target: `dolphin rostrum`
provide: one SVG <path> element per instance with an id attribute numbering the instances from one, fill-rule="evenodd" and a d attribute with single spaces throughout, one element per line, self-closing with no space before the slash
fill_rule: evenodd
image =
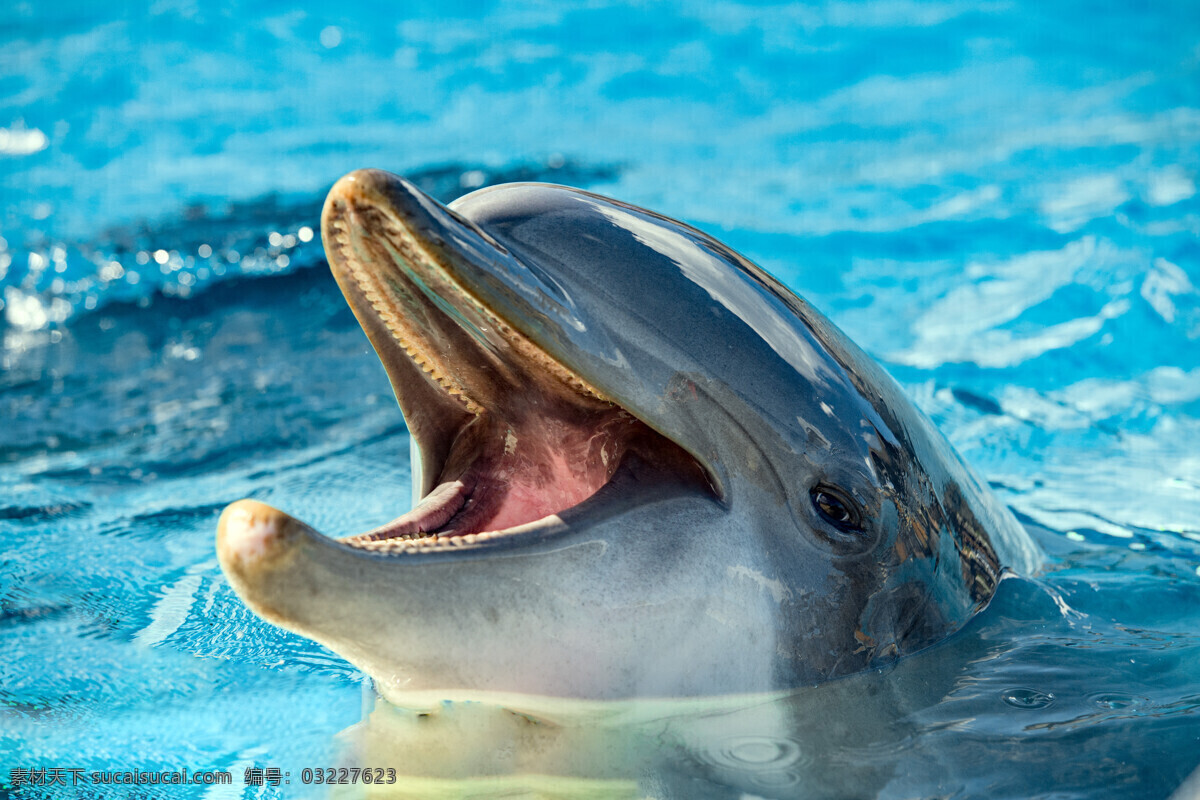
<path id="1" fill-rule="evenodd" d="M 365 169 L 342 177 L 326 199 L 321 230 L 331 270 L 389 375 L 414 443 L 415 508 L 372 531 L 334 540 L 276 509 L 247 499 L 228 506 L 218 525 L 219 562 L 237 593 L 263 618 L 328 646 L 371 675 L 386 697 L 419 691 L 509 692 L 592 699 L 695 696 L 792 688 L 882 665 L 946 638 L 986 605 L 1005 569 L 1032 571 L 1040 555 L 1022 527 L 980 484 L 890 377 L 822 315 L 761 269 L 706 234 L 664 216 L 584 191 L 539 183 L 483 188 L 444 207 L 396 175 Z"/>

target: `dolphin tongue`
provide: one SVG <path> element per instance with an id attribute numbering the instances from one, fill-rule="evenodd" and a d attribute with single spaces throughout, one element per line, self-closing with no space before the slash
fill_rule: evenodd
<path id="1" fill-rule="evenodd" d="M 442 527 L 466 504 L 471 489 L 461 480 L 442 482 L 413 509 L 392 521 L 371 531 L 341 539 L 344 543 L 358 545 L 387 540 L 419 538 Z"/>
<path id="2" fill-rule="evenodd" d="M 392 545 L 422 545 L 451 540 L 483 532 L 502 530 L 547 517 L 582 502 L 608 482 L 628 449 L 642 439 L 654 436 L 643 425 L 619 409 L 609 408 L 568 422 L 557 418 L 527 420 L 522 423 L 478 417 L 461 431 L 442 470 L 441 481 L 412 510 L 369 532 L 340 539 L 342 543 L 374 550 L 391 549 Z M 552 405 L 549 397 L 536 397 L 537 405 Z"/>

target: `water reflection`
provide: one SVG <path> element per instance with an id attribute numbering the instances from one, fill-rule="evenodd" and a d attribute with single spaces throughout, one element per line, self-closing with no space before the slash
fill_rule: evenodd
<path id="1" fill-rule="evenodd" d="M 1055 658 L 1031 658 L 1031 652 L 1050 638 L 1065 652 L 1080 643 L 1069 635 L 1083 626 L 1105 638 L 1113 632 L 1101 620 L 1074 610 L 1064 614 L 1053 590 L 1032 580 L 1004 580 L 991 606 L 958 637 L 900 662 L 897 666 L 789 692 L 681 700 L 648 700 L 602 703 L 493 695 L 446 699 L 413 696 L 410 708 L 379 701 L 362 722 L 342 733 L 345 763 L 357 766 L 389 766 L 397 770 L 396 784 L 335 791 L 336 797 L 506 797 L 528 792 L 540 797 L 806 798 L 965 796 L 1032 797 L 1047 788 L 1103 797 L 1105 782 L 1116 797 L 1136 786 L 1144 796 L 1167 796 L 1195 766 L 1184 754 L 1193 732 L 1188 711 L 1177 703 L 1153 707 L 1152 700 L 1112 689 L 1098 693 L 1088 674 L 1055 667 Z M 1084 729 L 1070 723 L 1079 711 L 1105 712 Z M 1164 659 L 1145 667 L 1160 670 L 1173 660 Z"/>

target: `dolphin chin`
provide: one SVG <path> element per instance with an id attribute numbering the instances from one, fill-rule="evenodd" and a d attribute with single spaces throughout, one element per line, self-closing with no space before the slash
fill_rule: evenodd
<path id="1" fill-rule="evenodd" d="M 1015 520 L 991 498 L 885 373 L 827 320 L 760 269 L 699 231 L 648 211 L 567 187 L 519 183 L 482 190 L 445 207 L 394 175 L 366 169 L 341 178 L 326 200 L 321 231 L 333 274 L 387 371 L 418 453 L 413 466 L 416 507 L 371 531 L 331 539 L 282 512 L 248 499 L 227 507 L 217 527 L 220 564 L 241 597 L 263 618 L 329 646 L 371 675 L 386 696 L 416 691 L 514 692 L 599 699 L 773 691 L 853 673 L 932 645 L 951 634 L 987 603 L 1004 569 L 1035 570 L 1039 554 Z"/>

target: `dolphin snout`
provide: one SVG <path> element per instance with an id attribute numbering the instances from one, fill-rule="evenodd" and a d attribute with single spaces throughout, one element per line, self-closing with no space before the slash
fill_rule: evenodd
<path id="1" fill-rule="evenodd" d="M 289 616 L 297 582 L 304 584 L 304 564 L 311 540 L 325 538 L 304 523 L 268 505 L 254 500 L 244 499 L 231 504 L 222 513 L 218 521 L 217 548 L 220 566 L 233 587 L 256 612 L 277 624 Z"/>
<path id="2" fill-rule="evenodd" d="M 276 561 L 290 551 L 289 545 L 295 538 L 303 524 L 286 514 L 265 504 L 245 498 L 230 505 L 222 513 L 218 522 L 218 554 L 223 567 L 233 570 L 242 575 L 275 565 Z"/>
<path id="3" fill-rule="evenodd" d="M 448 227 L 452 229 L 459 227 L 462 223 L 449 217 L 444 208 L 439 206 L 407 180 L 382 170 L 369 168 L 356 170 L 341 177 L 331 189 L 326 199 L 322 217 L 337 216 L 336 208 L 348 208 L 356 211 L 386 209 L 391 221 L 418 233 L 440 239 Z"/>
<path id="4" fill-rule="evenodd" d="M 353 171 L 343 176 L 335 183 L 330 192 L 330 197 L 339 200 L 357 200 L 361 199 L 372 200 L 378 197 L 390 195 L 402 190 L 405 184 L 402 178 L 382 170 L 366 168 Z"/>

